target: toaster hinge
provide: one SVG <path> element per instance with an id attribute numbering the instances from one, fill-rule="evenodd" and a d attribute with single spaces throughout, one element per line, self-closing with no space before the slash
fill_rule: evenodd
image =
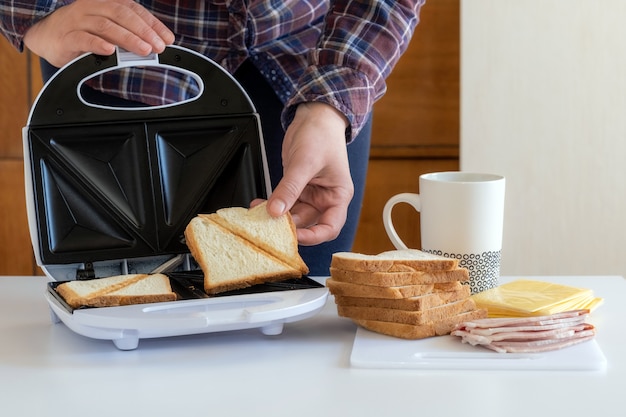
<path id="1" fill-rule="evenodd" d="M 85 262 L 84 265 L 84 269 L 77 269 L 76 274 L 76 279 L 79 280 L 84 280 L 91 279 L 95 278 L 95 272 L 94 267 L 92 262 Z"/>

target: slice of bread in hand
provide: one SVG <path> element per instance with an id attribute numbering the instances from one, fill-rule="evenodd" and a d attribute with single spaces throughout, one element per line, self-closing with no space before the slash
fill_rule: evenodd
<path id="1" fill-rule="evenodd" d="M 185 230 L 186 243 L 193 257 L 200 266 L 204 273 L 204 288 L 208 295 L 234 289 L 242 288 L 261 283 L 301 277 L 302 271 L 291 266 L 282 260 L 262 250 L 257 246 L 214 221 L 214 215 L 201 215 L 192 219 Z M 266 223 L 270 229 L 273 223 Z"/>
<path id="2" fill-rule="evenodd" d="M 215 213 L 208 216 L 213 220 L 234 233 L 248 240 L 261 249 L 293 267 L 295 269 L 300 270 L 302 275 L 306 275 L 309 271 L 307 266 L 299 255 L 295 224 L 288 213 L 278 217 L 271 217 L 267 211 L 267 201 L 249 209 L 241 207 L 233 207 L 220 209 Z"/>
<path id="3" fill-rule="evenodd" d="M 330 269 L 331 277 L 338 281 L 367 285 L 378 286 L 399 286 L 408 285 L 429 284 L 449 282 L 465 282 L 469 281 L 469 271 L 465 268 L 457 268 L 452 270 L 425 272 L 385 272 L 357 271 L 345 270 L 332 267 Z"/>
<path id="4" fill-rule="evenodd" d="M 487 311 L 483 309 L 478 309 L 461 313 L 436 321 L 415 325 L 399 323 L 372 320 L 354 319 L 353 321 L 364 328 L 375 332 L 395 337 L 406 339 L 421 339 L 434 336 L 441 336 L 449 334 L 458 324 L 468 320 L 473 320 L 487 317 Z"/>
<path id="5" fill-rule="evenodd" d="M 377 255 L 369 255 L 351 252 L 338 252 L 332 255 L 331 267 L 344 270 L 371 272 L 395 272 L 418 271 L 426 272 L 454 270 L 458 267 L 458 260 L 427 253 L 419 250 L 411 249 L 405 250 L 397 250 L 384 252 Z"/>
<path id="6" fill-rule="evenodd" d="M 123 275 L 85 280 L 68 281 L 57 286 L 56 290 L 73 309 L 84 306 L 118 306 L 123 297 L 127 296 L 127 304 L 176 300 L 176 294 L 172 292 L 168 278 L 160 274 L 151 275 L 143 274 L 129 274 Z M 134 288 L 129 292 L 125 292 L 128 287 Z M 114 297 L 106 297 L 116 293 L 120 293 Z"/>

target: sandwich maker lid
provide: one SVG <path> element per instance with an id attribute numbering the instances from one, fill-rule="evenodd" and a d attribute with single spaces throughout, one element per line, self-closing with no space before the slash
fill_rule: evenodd
<path id="1" fill-rule="evenodd" d="M 45 295 L 55 322 L 61 321 L 78 334 L 97 339 L 111 339 L 119 349 L 135 349 L 139 339 L 259 327 L 266 334 L 280 334 L 283 324 L 312 316 L 324 306 L 328 292 L 323 285 L 307 277 L 294 283 L 257 289 L 216 297 L 197 294 L 203 278 L 184 241 L 184 228 L 197 213 L 211 213 L 222 207 L 246 206 L 255 198 L 267 198 L 271 191 L 259 118 L 249 97 L 234 78 L 214 62 L 195 52 L 170 45 L 163 53 L 141 58 L 120 49 L 110 57 L 87 54 L 67 64 L 45 84 L 33 106 L 23 133 L 26 194 L 30 234 L 37 262 L 51 279 Z M 56 293 L 56 284 L 63 281 L 125 274 L 167 272 L 180 300 L 170 302 L 72 310 Z M 89 100 L 83 87 L 91 78 L 109 71 L 121 71 L 128 67 L 156 72 L 163 77 L 175 76 L 183 83 L 194 86 L 196 93 L 175 103 L 153 106 L 116 107 Z"/>
<path id="2" fill-rule="evenodd" d="M 184 253 L 188 251 L 183 239 L 183 232 L 190 219 L 200 212 L 212 212 L 223 207 L 246 206 L 255 198 L 266 198 L 269 194 L 269 183 L 259 120 L 253 104 L 235 79 L 218 65 L 197 53 L 178 47 L 169 47 L 162 53 L 144 58 L 122 51 L 107 58 L 91 54 L 79 58 L 60 70 L 43 88 L 33 106 L 23 133 L 29 221 L 35 253 L 40 266 Z M 83 85 L 91 78 L 102 73 L 127 68 L 165 71 L 195 85 L 198 91 L 196 95 L 180 102 L 158 106 L 132 107 L 115 107 L 88 102 L 83 96 Z"/>

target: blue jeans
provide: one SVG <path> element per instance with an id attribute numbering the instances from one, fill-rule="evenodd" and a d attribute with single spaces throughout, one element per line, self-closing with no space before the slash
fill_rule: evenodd
<path id="1" fill-rule="evenodd" d="M 334 240 L 313 246 L 299 246 L 300 253 L 310 270 L 309 276 L 329 276 L 329 269 L 332 253 L 351 250 L 358 226 L 363 197 L 368 164 L 371 134 L 371 115 L 369 120 L 355 140 L 347 147 L 351 173 L 355 190 L 353 199 L 349 206 L 347 220 L 339 236 Z M 247 61 L 233 74 L 251 98 L 260 116 L 272 188 L 276 187 L 282 176 L 282 161 L 281 154 L 284 131 L 280 121 L 283 105 L 276 95 L 271 87 L 251 63 Z M 116 106 L 121 106 L 130 104 L 119 98 L 108 96 L 96 91 L 92 90 L 81 94 L 89 101 L 104 103 Z M 58 70 L 42 59 L 41 64 L 44 81 L 48 79 Z"/>

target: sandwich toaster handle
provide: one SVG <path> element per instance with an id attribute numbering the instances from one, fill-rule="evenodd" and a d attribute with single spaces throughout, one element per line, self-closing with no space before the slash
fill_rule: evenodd
<path id="1" fill-rule="evenodd" d="M 32 107 L 28 122 L 28 126 L 61 125 L 79 124 L 89 119 L 90 123 L 131 121 L 177 117 L 214 116 L 219 117 L 257 113 L 249 97 L 234 78 L 218 64 L 206 57 L 188 49 L 177 46 L 169 46 L 160 54 L 151 54 L 144 57 L 119 49 L 112 56 L 101 56 L 93 54 L 86 54 L 69 63 L 54 75 L 44 86 Z M 159 106 L 131 107 L 110 107 L 87 102 L 82 97 L 80 91 L 82 85 L 91 78 L 107 72 L 129 67 L 158 67 L 185 74 L 193 79 L 199 85 L 199 93 L 192 98 L 179 102 Z"/>

